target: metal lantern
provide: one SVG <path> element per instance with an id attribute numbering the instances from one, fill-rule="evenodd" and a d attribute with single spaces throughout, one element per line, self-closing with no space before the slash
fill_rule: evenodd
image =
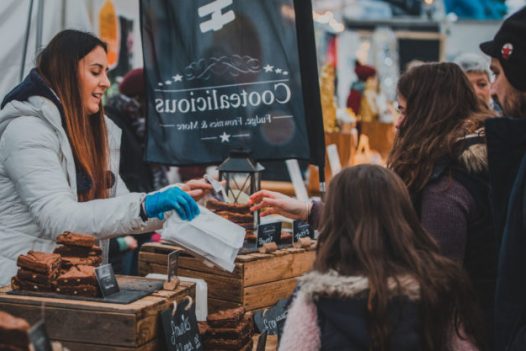
<path id="1" fill-rule="evenodd" d="M 218 168 L 220 181 L 225 180 L 225 195 L 236 203 L 248 203 L 248 196 L 260 190 L 261 180 L 261 172 L 265 169 L 262 165 L 254 161 L 249 157 L 249 153 L 243 150 L 231 150 L 229 156 Z"/>

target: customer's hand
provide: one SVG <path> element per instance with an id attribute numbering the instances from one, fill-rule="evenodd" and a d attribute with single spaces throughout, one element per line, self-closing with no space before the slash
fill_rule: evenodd
<path id="1" fill-rule="evenodd" d="M 260 215 L 263 217 L 272 214 L 278 214 L 293 219 L 307 220 L 311 205 L 311 203 L 309 202 L 302 201 L 292 198 L 280 193 L 266 190 L 261 190 L 251 195 L 249 202 L 252 205 L 250 209 L 252 211 L 261 210 Z"/>
<path id="2" fill-rule="evenodd" d="M 197 201 L 204 196 L 204 195 L 212 190 L 212 185 L 207 182 L 202 178 L 200 179 L 196 179 L 190 180 L 180 186 L 181 189 L 185 191 Z"/>
<path id="3" fill-rule="evenodd" d="M 197 204 L 193 198 L 183 190 L 176 186 L 169 186 L 157 192 L 147 194 L 144 200 L 144 209 L 147 217 L 151 218 L 156 217 L 162 220 L 164 219 L 164 212 L 175 210 L 182 220 L 191 220 L 199 214 L 199 209 Z"/>
<path id="4" fill-rule="evenodd" d="M 130 250 L 135 250 L 138 246 L 137 240 L 132 236 L 128 235 L 123 238 L 127 246 L 127 249 Z"/>

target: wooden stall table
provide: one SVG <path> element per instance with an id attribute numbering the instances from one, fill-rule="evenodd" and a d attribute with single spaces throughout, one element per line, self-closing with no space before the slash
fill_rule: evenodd
<path id="1" fill-rule="evenodd" d="M 243 306 L 248 310 L 256 310 L 272 306 L 279 300 L 289 297 L 296 285 L 296 278 L 300 276 L 311 269 L 315 259 L 315 249 L 310 250 L 293 248 L 279 250 L 271 254 L 252 253 L 238 256 L 235 262 L 235 268 L 232 274 L 218 268 L 205 265 L 201 259 L 193 257 L 177 246 L 159 243 L 147 243 L 142 246 L 139 255 L 139 274 L 160 273 L 166 274 L 167 268 L 167 255 L 173 251 L 180 251 L 177 275 L 203 279 L 208 283 L 208 311 L 211 313 L 219 310 Z"/>
<path id="2" fill-rule="evenodd" d="M 159 314 L 170 307 L 174 300 L 179 301 L 188 295 L 195 299 L 195 283 L 182 282 L 174 291 L 161 290 L 128 304 L 119 304 L 56 298 L 39 297 L 19 295 L 7 295 L 7 291 L 11 290 L 10 286 L 0 287 L 0 309 L 18 317 L 26 319 L 30 324 L 36 323 L 41 317 L 43 310 L 46 328 L 50 338 L 55 341 L 60 341 L 62 345 L 73 351 L 150 351 L 162 349 L 163 341 Z M 117 276 L 120 285 L 138 279 L 144 280 L 145 278 L 122 276 Z"/>

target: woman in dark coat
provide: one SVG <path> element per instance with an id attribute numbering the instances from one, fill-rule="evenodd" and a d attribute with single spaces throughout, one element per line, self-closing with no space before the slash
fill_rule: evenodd
<path id="1" fill-rule="evenodd" d="M 492 322 L 496 280 L 497 244 L 490 207 L 488 167 L 484 123 L 493 114 L 476 96 L 471 85 L 459 67 L 452 63 L 432 63 L 413 68 L 400 78 L 397 86 L 400 117 L 397 126 L 398 130 L 387 165 L 398 174 L 407 186 L 416 210 L 423 226 L 437 242 L 442 254 L 460 263 L 467 272 L 474 286 L 477 299 L 486 315 L 488 333 Z"/>

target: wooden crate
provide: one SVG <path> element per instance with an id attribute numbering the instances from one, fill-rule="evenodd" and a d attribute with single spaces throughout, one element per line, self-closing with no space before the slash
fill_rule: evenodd
<path id="1" fill-rule="evenodd" d="M 32 325 L 41 318 L 43 309 L 47 332 L 52 340 L 59 341 L 66 347 L 73 351 L 150 351 L 162 349 L 163 345 L 159 315 L 161 311 L 166 310 L 174 300 L 179 301 L 187 295 L 195 297 L 195 284 L 182 282 L 175 291 L 161 290 L 129 304 L 113 304 L 89 301 L 23 296 L 6 294 L 10 287 L 0 288 L 0 310 L 25 319 Z M 137 277 L 119 276 L 118 281 L 140 279 Z"/>
<path id="2" fill-rule="evenodd" d="M 204 279 L 208 285 L 208 307 L 209 313 L 222 309 L 243 306 L 248 310 L 254 310 L 268 307 L 276 303 L 279 299 L 286 298 L 291 294 L 296 285 L 296 278 L 311 269 L 315 256 L 315 251 L 294 248 L 279 250 L 272 254 L 265 254 L 255 253 L 244 255 L 239 255 L 236 260 L 234 272 L 230 273 L 217 268 L 205 265 L 202 260 L 189 255 L 181 247 L 156 243 L 148 243 L 143 245 L 139 254 L 139 274 L 158 273 L 166 274 L 167 254 L 175 250 L 180 252 L 177 275 Z"/>

